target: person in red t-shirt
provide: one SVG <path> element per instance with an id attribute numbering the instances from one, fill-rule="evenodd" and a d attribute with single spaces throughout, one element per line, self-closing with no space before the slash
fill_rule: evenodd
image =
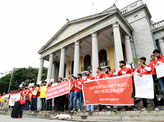
<path id="1" fill-rule="evenodd" d="M 83 110 L 82 109 L 82 86 L 83 82 L 82 78 L 82 74 L 78 74 L 78 78 L 75 82 L 74 96 L 73 109 L 74 113 L 76 110 L 77 101 L 79 100 L 79 111 Z"/>
<path id="2" fill-rule="evenodd" d="M 74 93 L 75 89 L 75 85 L 76 77 L 72 75 L 70 77 L 70 81 L 71 85 L 69 97 L 69 110 L 72 111 L 73 107 Z"/>
<path id="3" fill-rule="evenodd" d="M 97 75 L 96 75 L 95 79 L 101 79 L 105 77 L 105 75 L 102 71 L 101 67 L 98 67 L 96 71 Z"/>
<path id="4" fill-rule="evenodd" d="M 162 56 L 159 50 L 155 49 L 153 52 L 154 56 L 155 54 L 156 59 L 155 66 L 160 66 L 158 65 L 164 64 L 164 56 Z M 164 77 L 160 77 L 162 78 L 158 78 L 161 89 L 163 96 L 164 98 Z"/>
<path id="5" fill-rule="evenodd" d="M 119 62 L 120 66 L 120 69 L 117 74 L 119 75 L 117 76 L 120 76 L 128 74 L 132 74 L 133 72 L 134 71 L 130 68 L 126 67 L 126 62 L 125 61 L 121 61 Z"/>
<path id="6" fill-rule="evenodd" d="M 86 79 L 86 81 L 90 80 L 94 80 L 95 78 L 96 77 L 92 76 L 90 71 L 88 71 L 85 73 Z M 93 112 L 94 110 L 94 105 L 88 105 L 87 104 L 86 109 L 88 112 Z"/>
<path id="7" fill-rule="evenodd" d="M 100 79 L 105 78 L 105 73 L 103 73 L 101 67 L 98 67 L 96 71 L 97 75 L 96 75 L 95 79 Z M 98 111 L 102 111 L 105 107 L 104 105 L 98 105 Z"/>
<path id="8" fill-rule="evenodd" d="M 153 74 L 151 72 L 152 70 L 150 66 L 148 65 L 146 65 L 146 57 L 141 57 L 140 60 L 140 64 L 138 68 L 136 70 L 137 74 L 138 72 L 140 77 L 141 76 L 142 77 L 144 75 L 148 75 Z"/>
<path id="9" fill-rule="evenodd" d="M 117 73 L 118 76 L 124 76 L 122 75 L 132 74 L 133 72 L 134 71 L 130 68 L 126 67 L 126 62 L 122 60 L 122 61 L 119 62 L 120 69 Z M 130 108 L 127 106 L 122 106 L 122 107 L 118 107 L 118 110 L 120 108 L 120 110 L 125 111 L 123 110 L 127 110 Z"/>
<path id="10" fill-rule="evenodd" d="M 140 60 L 140 64 L 138 68 L 137 67 L 136 71 L 140 77 L 144 76 L 145 75 L 151 75 L 151 71 L 153 71 L 150 69 L 152 68 L 147 65 L 146 64 L 146 57 L 141 57 Z M 147 108 L 148 109 L 152 109 L 150 110 L 154 109 L 154 101 L 150 99 L 146 99 L 140 98 L 141 99 L 137 99 L 136 102 L 136 106 L 138 110 Z"/>
<path id="11" fill-rule="evenodd" d="M 30 89 L 26 87 L 24 92 L 25 102 L 26 100 L 25 105 L 25 110 L 29 110 L 30 102 L 29 97 L 31 93 L 31 90 Z"/>
<path id="12" fill-rule="evenodd" d="M 158 85 L 159 83 L 157 78 L 155 66 L 156 64 L 156 58 L 154 54 L 152 56 L 151 54 L 151 59 L 149 65 L 148 66 L 152 68 L 152 73 L 154 84 L 154 99 L 155 109 L 158 110 L 158 101 L 156 95 L 159 94 L 158 91 Z"/>
<path id="13" fill-rule="evenodd" d="M 112 71 L 109 65 L 108 67 L 105 68 L 105 76 L 106 78 L 113 77 L 114 77 L 113 69 Z"/>
<path id="14" fill-rule="evenodd" d="M 37 111 L 37 95 L 39 90 L 39 86 L 38 88 L 36 85 L 32 87 L 30 98 L 31 104 L 31 111 Z"/>
<path id="15" fill-rule="evenodd" d="M 152 72 L 153 78 L 156 78 L 156 70 L 155 69 L 156 59 L 155 55 L 151 55 L 151 59 L 149 64 L 147 65 L 152 68 Z"/>

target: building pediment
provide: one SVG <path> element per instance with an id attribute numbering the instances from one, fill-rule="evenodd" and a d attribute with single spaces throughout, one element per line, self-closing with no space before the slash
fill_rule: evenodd
<path id="1" fill-rule="evenodd" d="M 76 34 L 77 34 L 82 31 L 89 27 L 90 27 L 95 24 L 107 18 L 108 17 L 113 15 L 117 13 L 128 26 L 130 26 L 127 22 L 123 17 L 120 12 L 115 5 L 113 6 L 107 10 L 100 13 L 89 16 L 74 20 L 70 21 L 63 26 L 47 43 L 40 49 L 38 53 L 40 54 L 45 51 L 48 50 L 48 49 L 64 40 L 69 38 Z"/>

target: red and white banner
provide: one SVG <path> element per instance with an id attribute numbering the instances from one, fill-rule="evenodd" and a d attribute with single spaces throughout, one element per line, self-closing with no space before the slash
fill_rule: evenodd
<path id="1" fill-rule="evenodd" d="M 47 88 L 46 97 L 46 99 L 49 99 L 64 95 L 69 93 L 70 91 L 70 82 L 68 81 L 64 82 L 62 82 L 57 84 L 57 85 L 50 87 Z"/>
<path id="2" fill-rule="evenodd" d="M 83 87 L 83 88 L 84 103 L 87 105 L 101 104 L 106 105 L 120 105 L 118 106 L 125 105 L 134 105 L 134 101 L 132 97 L 133 88 L 132 87 L 132 76 L 130 75 L 126 75 L 128 76 L 123 76 L 110 78 L 108 79 L 104 79 L 89 81 L 89 82 L 84 84 Z"/>
<path id="3" fill-rule="evenodd" d="M 14 106 L 15 102 L 20 100 L 20 93 L 10 93 L 9 104 L 9 106 Z"/>

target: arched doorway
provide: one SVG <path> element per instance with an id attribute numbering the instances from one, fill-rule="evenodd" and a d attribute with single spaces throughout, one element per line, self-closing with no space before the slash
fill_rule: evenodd
<path id="1" fill-rule="evenodd" d="M 91 70 L 88 68 L 91 68 L 91 56 L 90 55 L 86 55 L 84 58 L 84 71 L 89 70 Z"/>
<path id="2" fill-rule="evenodd" d="M 101 66 L 107 66 L 107 54 L 105 49 L 101 49 L 99 52 L 99 66 L 103 67 Z"/>

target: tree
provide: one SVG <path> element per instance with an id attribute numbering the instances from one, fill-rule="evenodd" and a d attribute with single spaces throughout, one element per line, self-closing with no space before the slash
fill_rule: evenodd
<path id="1" fill-rule="evenodd" d="M 37 68 L 27 67 L 29 68 L 16 68 L 17 70 L 13 72 L 13 76 L 11 82 L 11 90 L 18 89 L 20 84 L 23 82 L 25 82 L 25 84 L 34 83 L 36 83 L 37 80 L 38 70 Z M 5 92 L 9 91 L 8 90 L 10 80 L 11 76 L 10 72 L 9 74 L 5 75 L 4 77 L 0 78 L 0 93 Z M 47 75 L 47 68 L 43 68 L 42 79 L 43 80 L 45 80 Z"/>

